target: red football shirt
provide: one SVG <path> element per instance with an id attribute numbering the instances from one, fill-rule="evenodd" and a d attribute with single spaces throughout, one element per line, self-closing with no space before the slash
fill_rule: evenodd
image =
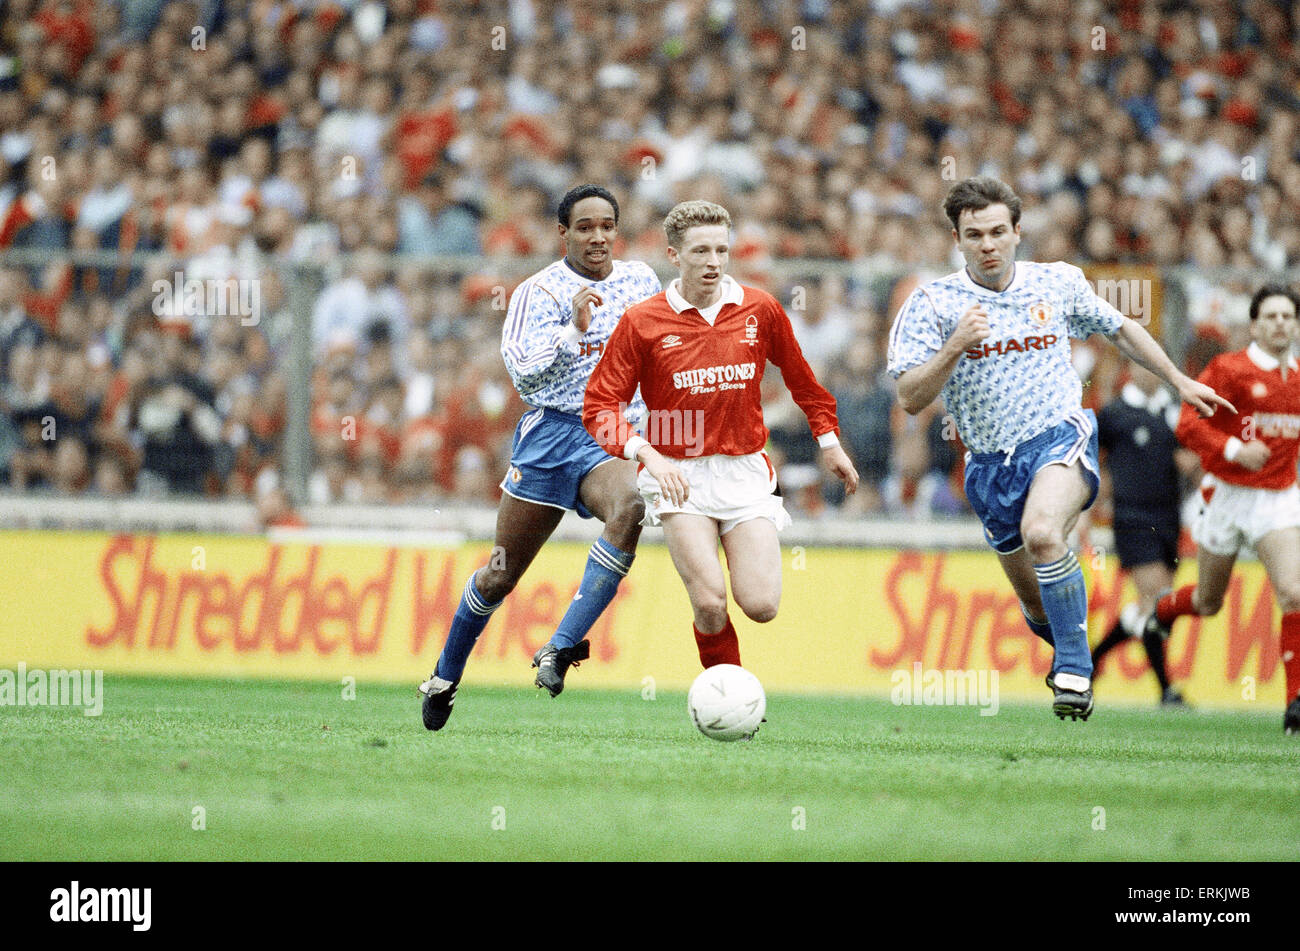
<path id="1" fill-rule="evenodd" d="M 1206 471 L 1228 483 L 1254 488 L 1285 489 L 1296 482 L 1297 458 L 1300 453 L 1300 368 L 1294 358 L 1289 359 L 1287 375 L 1283 378 L 1279 363 L 1253 343 L 1247 350 L 1218 355 L 1209 363 L 1198 379 L 1229 400 L 1238 411 L 1236 416 L 1221 409 L 1208 419 L 1201 418 L 1193 407 L 1184 403 L 1177 429 L 1179 441 L 1198 454 Z M 1256 439 L 1264 441 L 1272 453 L 1263 468 L 1255 473 L 1225 458 L 1224 452 L 1230 438 L 1246 442 Z"/>
<path id="2" fill-rule="evenodd" d="M 639 386 L 648 410 L 644 436 L 656 450 L 669 457 L 686 458 L 717 454 L 745 455 L 762 450 L 769 438 L 761 408 L 760 383 L 768 360 L 781 369 L 784 382 L 809 421 L 814 437 L 838 431 L 835 400 L 817 381 L 800 348 L 784 310 L 771 294 L 727 280 L 723 283 L 724 302 L 712 325 L 691 305 L 677 311 L 664 291 L 629 308 L 617 324 L 589 381 L 584 400 L 583 419 L 585 427 L 609 454 L 621 457 L 633 431 L 621 422 L 623 409 Z"/>

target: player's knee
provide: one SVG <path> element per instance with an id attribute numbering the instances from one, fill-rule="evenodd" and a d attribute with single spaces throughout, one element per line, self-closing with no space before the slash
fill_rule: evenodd
<path id="1" fill-rule="evenodd" d="M 745 603 L 740 604 L 741 609 L 749 619 L 758 623 L 766 623 L 775 619 L 779 608 L 779 597 L 766 596 L 756 599 L 752 599 Z"/>
<path id="2" fill-rule="evenodd" d="M 726 625 L 727 617 L 727 606 L 725 596 L 711 593 L 705 594 L 697 593 L 692 598 L 696 627 L 703 631 L 712 633 L 719 631 Z"/>
<path id="3" fill-rule="evenodd" d="M 1063 557 L 1066 549 L 1064 534 L 1052 520 L 1044 518 L 1026 519 L 1022 524 L 1021 532 L 1025 547 L 1035 564 L 1045 564 Z"/>
<path id="4" fill-rule="evenodd" d="M 490 563 L 478 570 L 474 577 L 474 585 L 482 599 L 490 604 L 498 603 L 511 593 L 517 584 L 518 578 L 517 574 L 509 571 L 507 566 Z"/>
<path id="5" fill-rule="evenodd" d="M 639 494 L 631 494 L 622 497 L 615 501 L 607 526 L 615 536 L 625 539 L 630 537 L 634 540 L 639 533 L 640 527 L 645 514 L 645 505 Z"/>

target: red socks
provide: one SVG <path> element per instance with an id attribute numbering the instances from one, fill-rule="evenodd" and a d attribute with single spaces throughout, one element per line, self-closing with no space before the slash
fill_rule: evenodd
<path id="1" fill-rule="evenodd" d="M 706 634 L 693 627 L 695 637 L 702 666 L 706 669 L 719 664 L 741 665 L 737 635 L 729 615 L 723 630 L 713 634 Z"/>
<path id="2" fill-rule="evenodd" d="M 1284 670 L 1287 696 L 1285 701 L 1289 704 L 1300 692 L 1300 612 L 1293 612 L 1283 615 L 1281 621 L 1280 652 Z"/>
<path id="3" fill-rule="evenodd" d="M 1160 624 L 1167 628 L 1171 626 L 1174 620 L 1178 617 L 1197 614 L 1192 600 L 1196 585 L 1186 585 L 1175 592 L 1161 598 L 1158 602 L 1156 608 L 1156 617 Z"/>
<path id="4" fill-rule="evenodd" d="M 1282 615 L 1280 639 L 1280 652 L 1285 678 L 1285 686 L 1288 704 L 1300 694 L 1300 611 Z M 1175 592 L 1160 598 L 1156 608 L 1156 617 L 1167 629 L 1176 618 L 1197 613 L 1192 603 L 1195 585 L 1186 585 Z"/>

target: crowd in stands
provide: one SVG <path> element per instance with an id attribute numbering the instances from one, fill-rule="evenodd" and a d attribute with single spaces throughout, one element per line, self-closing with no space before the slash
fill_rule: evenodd
<path id="1" fill-rule="evenodd" d="M 1187 313 L 1210 346 L 1230 343 L 1256 274 L 1300 268 L 1300 5 L 1278 0 L 1060 3 L 1055 0 L 617 0 L 599 4 L 578 0 L 204 0 L 17 0 L 0 6 L 0 247 L 48 251 L 44 264 L 0 262 L 0 478 L 9 489 L 68 493 L 282 497 L 291 349 L 291 265 L 326 265 L 311 311 L 311 502 L 492 502 L 521 405 L 498 355 L 504 296 L 534 262 L 558 255 L 554 204 L 576 182 L 606 183 L 622 200 L 618 256 L 647 260 L 670 277 L 660 220 L 675 201 L 703 196 L 728 206 L 736 223 L 731 272 L 785 300 L 807 356 L 839 401 L 842 430 L 866 490 L 845 502 L 822 477 L 803 416 L 772 386 L 767 413 L 785 492 L 802 512 L 880 512 L 919 517 L 962 512 L 959 453 L 937 407 L 915 419 L 898 412 L 883 364 L 889 322 L 908 287 L 956 266 L 940 200 L 954 179 L 983 172 L 1008 180 L 1025 199 L 1021 257 L 1121 268 L 1186 268 Z M 257 313 L 194 313 L 154 289 L 174 276 L 256 285 Z M 903 280 L 861 284 L 815 261 L 866 262 Z M 116 252 L 117 266 L 72 264 L 64 251 Z M 807 278 L 774 278 L 774 261 L 812 260 Z M 429 270 L 431 256 L 466 256 L 460 269 Z M 164 253 L 172 263 L 138 265 L 130 252 Z"/>

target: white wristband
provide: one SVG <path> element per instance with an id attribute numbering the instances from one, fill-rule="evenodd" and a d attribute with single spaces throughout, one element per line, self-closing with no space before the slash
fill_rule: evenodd
<path id="1" fill-rule="evenodd" d="M 823 449 L 840 445 L 839 439 L 832 430 L 817 437 L 818 446 Z"/>
<path id="2" fill-rule="evenodd" d="M 635 460 L 637 452 L 644 446 L 649 445 L 648 440 L 638 435 L 632 434 L 625 445 L 624 457 L 630 460 Z"/>
<path id="3" fill-rule="evenodd" d="M 1223 452 L 1224 459 L 1230 462 L 1234 461 L 1244 445 L 1242 441 L 1235 437 L 1229 437 L 1226 443 Z"/>
<path id="4" fill-rule="evenodd" d="M 567 343 L 567 349 L 577 349 L 578 345 L 583 333 L 577 329 L 574 324 L 570 323 L 565 325 L 560 329 L 559 338 L 562 345 Z"/>

